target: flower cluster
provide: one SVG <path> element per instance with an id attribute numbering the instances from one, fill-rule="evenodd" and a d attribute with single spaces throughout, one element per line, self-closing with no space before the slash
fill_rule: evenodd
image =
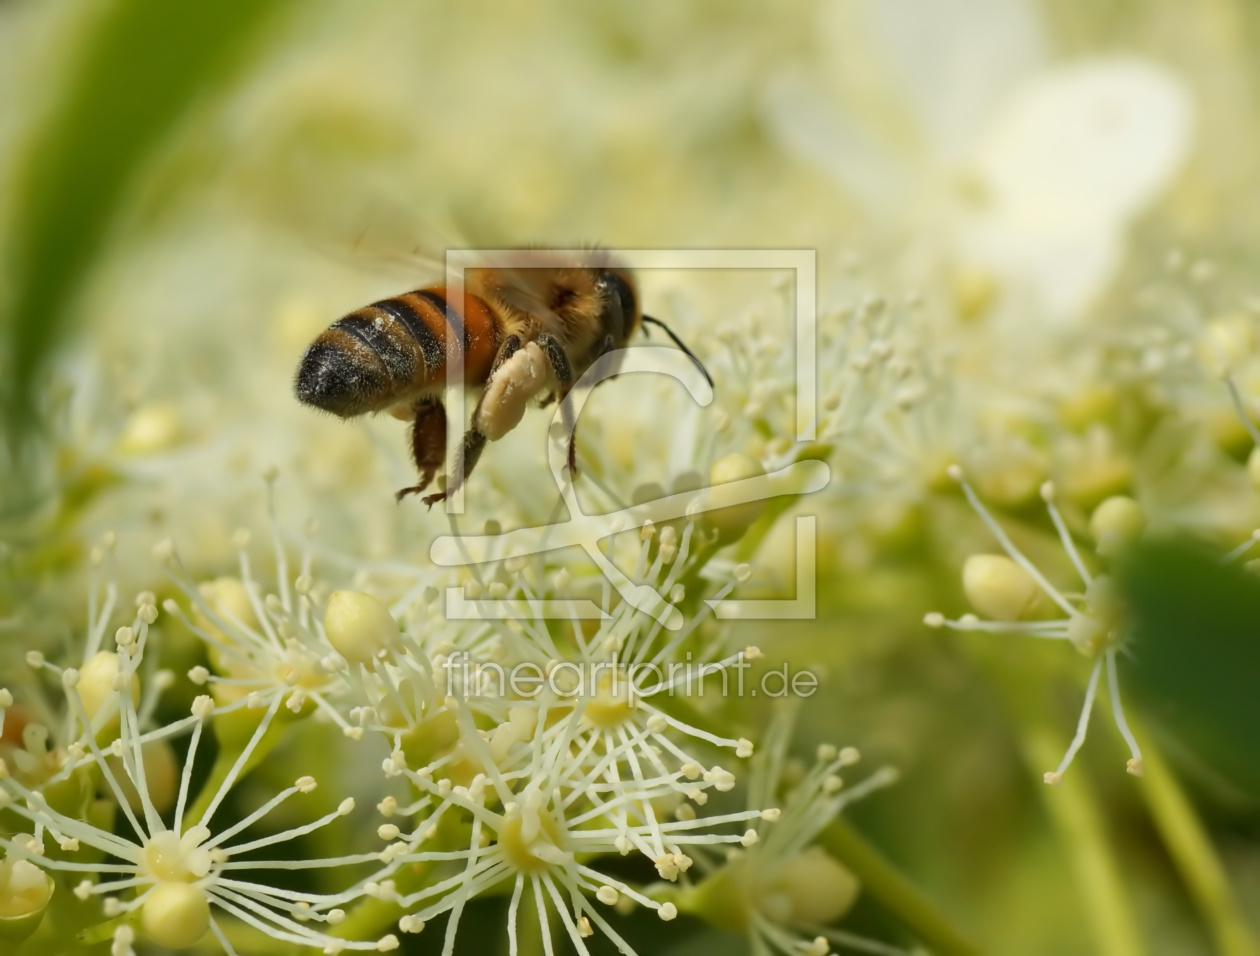
<path id="1" fill-rule="evenodd" d="M 187 716 L 148 730 L 137 701 L 143 664 L 155 658 L 150 627 L 159 619 L 152 593 L 139 595 L 134 622 L 116 629 L 113 650 L 99 650 L 114 588 L 90 634 L 83 667 L 61 667 L 32 652 L 29 664 L 52 674 L 61 688 L 72 731 L 56 750 L 47 751 L 48 730 L 34 721 L 23 727 L 24 748 L 7 752 L 0 764 L 0 805 L 30 830 L 0 840 L 7 853 L 9 906 L 18 907 L 32 896 L 31 866 L 66 880 L 79 902 L 99 901 L 99 911 L 112 927 L 114 956 L 131 955 L 139 926 L 143 938 L 165 948 L 188 948 L 210 933 L 229 954 L 235 951 L 220 921 L 227 914 L 278 939 L 336 952 L 345 949 L 395 949 L 398 940 L 387 935 L 369 942 L 342 941 L 310 928 L 309 921 L 335 923 L 345 914 L 338 906 L 362 894 L 357 884 L 338 893 L 316 894 L 290 890 L 246 877 L 267 871 L 351 867 L 378 859 L 373 852 L 312 859 L 282 852 L 274 859 L 252 857 L 254 851 L 285 845 L 354 811 L 354 799 L 343 799 L 334 811 L 299 826 L 245 840 L 240 837 L 295 795 L 314 792 L 318 781 L 306 774 L 237 821 L 216 824 L 214 819 L 251 762 L 274 720 L 283 697 L 250 695 L 219 706 L 209 695 L 196 696 Z M 212 722 L 221 748 L 216 766 L 223 769 L 194 793 L 192 781 L 205 728 Z M 189 739 L 177 783 L 172 787 L 152 755 L 154 745 L 185 734 Z M 229 750 L 224 724 L 248 727 L 243 740 Z M 4 691 L 0 706 L 26 716 L 9 691 Z M 49 903 L 50 890 L 25 907 L 32 914 Z M 46 757 L 33 766 L 35 742 Z"/>
<path id="2" fill-rule="evenodd" d="M 18 915 L 45 907 L 51 890 L 39 871 L 71 880 L 78 901 L 101 900 L 100 914 L 113 923 L 114 953 L 129 953 L 136 938 L 174 949 L 195 945 L 208 934 L 234 953 L 225 915 L 277 939 L 330 951 L 396 948 L 394 934 L 353 941 L 328 935 L 355 901 L 368 896 L 398 904 L 401 931 L 412 933 L 448 913 L 445 952 L 452 952 L 461 913 L 470 898 L 506 886 L 511 890 L 509 938 L 515 941 L 517 910 L 527 890 L 545 927 L 551 907 L 581 952 L 595 927 L 628 949 L 597 908 L 629 899 L 671 920 L 677 910 L 596 866 L 605 855 L 640 856 L 660 878 L 675 880 L 690 868 L 697 848 L 721 843 L 754 845 L 759 833 L 746 824 L 777 817 L 774 807 L 699 816 L 711 793 L 732 789 L 736 776 L 707 757 L 717 747 L 739 760 L 751 755 L 751 742 L 717 736 L 671 714 L 665 697 L 673 685 L 657 676 L 646 686 L 635 664 L 658 665 L 698 634 L 701 614 L 674 635 L 628 604 L 609 604 L 594 630 L 577 618 L 556 624 L 542 617 L 515 627 L 491 620 L 466 626 L 458 643 L 438 629 L 404 632 L 381 601 L 361 591 L 334 591 L 317 611 L 309 557 L 293 582 L 278 546 L 278 593 L 262 593 L 241 541 L 240 576 L 195 586 L 168 544 L 158 546 L 191 610 L 168 598 L 166 608 L 206 646 L 208 663 L 191 668 L 190 679 L 214 692 L 194 698 L 190 715 L 147 730 L 139 676 L 155 655 L 151 630 L 159 616 L 152 594 L 140 595 L 134 622 L 117 630 L 110 650 L 102 649 L 115 591 L 94 616 L 82 667 L 60 667 L 32 653 L 30 664 L 52 675 L 64 696 L 70 730 L 51 752 L 43 724 L 27 723 L 0 768 L 4 809 L 30 828 L 26 835 L 3 838 L 6 907 Z M 298 840 L 355 811 L 355 800 L 346 797 L 330 813 L 249 840 L 245 835 L 318 786 L 316 777 L 304 775 L 234 822 L 215 824 L 234 788 L 273 743 L 273 729 L 308 717 L 338 724 L 352 741 L 378 735 L 389 744 L 379 783 L 401 776 L 411 787 L 410 797 L 383 796 L 382 848 L 333 857 L 303 857 Z M 676 581 L 694 571 L 691 523 L 680 535 L 642 530 L 640 582 L 681 601 Z M 314 867 L 370 871 L 334 892 L 315 893 L 269 884 L 264 873 Z M 549 678 L 544 693 L 524 699 L 486 680 L 488 665 L 530 665 Z M 173 801 L 155 775 L 149 752 L 155 743 L 188 737 Z M 217 773 L 197 791 L 193 780 L 203 739 L 212 732 L 218 743 Z M 6 690 L 1 700 L 11 735 L 23 712 Z M 721 656 L 711 640 L 705 661 L 719 669 L 743 654 Z M 105 816 L 83 813 L 89 795 L 107 797 Z M 538 599 L 524 577 L 504 598 Z M 567 683 L 558 672 L 564 660 L 576 665 Z M 581 674 L 597 675 L 592 686 L 580 687 Z"/>
<path id="3" fill-rule="evenodd" d="M 94 938 L 110 938 L 116 956 L 152 945 L 169 949 L 210 946 L 226 953 L 263 952 L 272 942 L 322 950 L 389 951 L 439 921 L 443 954 L 454 953 L 462 917 L 477 898 L 506 893 L 509 950 L 517 953 L 522 907 L 537 910 L 536 931 L 549 942 L 554 924 L 582 954 L 596 932 L 633 954 L 604 911 L 641 907 L 671 921 L 717 866 L 713 851 L 724 846 L 755 855 L 799 882 L 823 858 L 808 846 L 843 803 L 835 773 L 856 755 L 829 751 L 779 811 L 779 781 L 754 783 L 746 810 L 724 806 L 755 749 L 751 739 L 717 724 L 711 709 L 762 655 L 755 646 L 736 646 L 716 611 L 752 573 L 723 552 L 764 514 L 765 500 L 738 503 L 718 487 L 683 489 L 677 513 L 654 522 L 653 500 L 605 528 L 595 575 L 546 552 L 518 556 L 498 527 L 454 543 L 482 560 L 453 569 L 361 566 L 350 586 L 335 590 L 317 568 L 314 543 L 306 541 L 294 567 L 271 508 L 273 586 L 260 579 L 249 533 L 239 532 L 235 574 L 198 581 L 170 540 L 153 549 L 166 568 L 170 597 L 139 594 L 133 621 L 106 637 L 120 597 L 107 567 L 104 587 L 93 584 L 86 642 L 76 666 L 63 666 L 34 651 L 27 660 L 45 688 L 2 692 L 6 744 L 0 769 L 0 810 L 18 825 L 4 838 L 3 903 L 33 933 L 54 891 L 70 895 Z M 380 762 L 353 790 L 374 799 L 375 823 L 347 796 L 322 812 L 302 813 L 300 803 L 332 782 L 316 768 L 260 796 L 247 784 L 284 741 L 308 724 L 336 729 L 346 748 Z M 782 949 L 804 925 L 818 938 L 847 939 L 826 927 L 849 908 L 829 904 L 757 916 L 754 936 Z M 718 481 L 767 480 L 765 467 L 749 455 L 729 452 L 713 468 Z M 359 852 L 317 853 L 322 831 L 358 825 Z M 166 657 L 191 663 L 184 683 L 161 664 Z M 780 771 L 788 737 L 778 730 L 772 758 Z M 851 902 L 857 883 L 845 872 L 843 896 Z M 31 719 L 36 698 L 53 719 Z"/>

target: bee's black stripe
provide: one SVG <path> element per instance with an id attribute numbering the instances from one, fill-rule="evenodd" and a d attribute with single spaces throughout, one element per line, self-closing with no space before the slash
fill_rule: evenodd
<path id="1" fill-rule="evenodd" d="M 445 360 L 443 345 L 429 326 L 411 304 L 399 297 L 374 303 L 374 307 L 397 321 L 406 328 L 421 350 L 426 371 L 430 373 L 442 367 Z"/>
<path id="2" fill-rule="evenodd" d="M 471 345 L 470 336 L 466 328 L 463 317 L 455 307 L 449 302 L 445 296 L 430 290 L 419 290 L 415 294 L 429 302 L 444 313 L 448 326 L 456 335 L 462 343 L 465 354 Z"/>
<path id="3" fill-rule="evenodd" d="M 415 376 L 415 361 L 413 353 L 399 344 L 387 331 L 383 322 L 378 326 L 379 317 L 372 314 L 373 306 L 346 316 L 334 323 L 332 327 L 346 332 L 367 345 L 381 360 L 395 385 L 405 385 Z"/>
<path id="4" fill-rule="evenodd" d="M 370 319 L 364 324 L 362 316 L 354 313 L 336 321 L 330 328 L 346 332 L 373 351 L 377 351 L 374 341 L 375 330 L 372 326 Z"/>

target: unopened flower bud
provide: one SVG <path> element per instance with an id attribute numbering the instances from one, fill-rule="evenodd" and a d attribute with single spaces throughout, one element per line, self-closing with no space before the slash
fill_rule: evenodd
<path id="1" fill-rule="evenodd" d="M 330 596 L 324 622 L 326 633 L 331 644 L 348 662 L 364 664 L 371 664 L 380 652 L 390 647 L 397 639 L 399 632 L 397 624 L 385 606 L 379 599 L 360 591 L 340 590 Z"/>
<path id="2" fill-rule="evenodd" d="M 859 883 L 852 873 L 819 847 L 810 847 L 799 854 L 784 861 L 775 872 L 775 885 L 791 902 L 790 922 L 795 924 L 826 925 L 836 921 L 852 907 L 858 895 Z"/>
<path id="3" fill-rule="evenodd" d="M 1018 620 L 1031 609 L 1039 594 L 1038 586 L 1030 574 L 1011 559 L 1003 555 L 980 554 L 969 557 L 964 565 L 963 576 L 964 591 L 971 605 L 983 615 L 993 620 L 1008 622 Z"/>
<path id="4" fill-rule="evenodd" d="M 1089 527 L 1096 543 L 1096 549 L 1099 555 L 1110 558 L 1138 538 L 1145 527 L 1145 517 L 1141 508 L 1134 499 L 1124 496 L 1113 496 L 1103 501 L 1094 511 L 1090 518 Z"/>
<path id="5" fill-rule="evenodd" d="M 158 883 L 150 892 L 141 908 L 141 922 L 148 937 L 160 946 L 171 949 L 184 949 L 194 945 L 203 938 L 209 927 L 210 915 L 209 903 L 204 892 L 191 883 L 166 880 Z"/>
<path id="6" fill-rule="evenodd" d="M 79 671 L 77 690 L 89 719 L 95 720 L 102 709 L 111 715 L 109 723 L 117 719 L 117 692 L 115 688 L 120 678 L 126 679 L 119 670 L 119 658 L 116 653 L 108 651 L 98 651 L 83 664 Z M 138 702 L 140 691 L 139 677 L 133 674 L 130 678 L 130 695 L 133 703 Z"/>
<path id="7" fill-rule="evenodd" d="M 703 524 L 718 532 L 721 540 L 732 541 L 740 537 L 763 513 L 765 506 L 764 498 L 744 501 L 736 487 L 723 487 L 741 480 L 765 475 L 765 470 L 758 461 L 746 455 L 734 453 L 725 456 L 714 463 L 710 470 L 710 487 L 704 497 Z"/>

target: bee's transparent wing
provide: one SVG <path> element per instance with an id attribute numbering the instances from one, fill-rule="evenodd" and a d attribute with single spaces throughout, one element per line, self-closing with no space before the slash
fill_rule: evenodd
<path id="1" fill-rule="evenodd" d="M 446 250 L 469 248 L 469 242 L 448 217 L 423 213 L 405 202 L 378 198 L 360 212 L 340 222 L 335 235 L 326 234 L 312 238 L 308 233 L 304 239 L 330 260 L 369 272 L 397 278 L 409 285 L 442 281 L 446 273 Z"/>

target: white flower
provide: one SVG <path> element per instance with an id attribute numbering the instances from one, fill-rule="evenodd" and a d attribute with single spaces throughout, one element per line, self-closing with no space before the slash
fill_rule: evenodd
<path id="1" fill-rule="evenodd" d="M 532 892 L 545 940 L 549 933 L 546 901 L 550 899 L 577 951 L 590 954 L 583 940 L 596 926 L 626 954 L 634 952 L 603 918 L 588 897 L 610 906 L 623 896 L 652 909 L 665 921 L 677 915 L 673 903 L 661 903 L 585 861 L 606 855 L 639 852 L 653 860 L 660 875 L 672 879 L 692 865 L 692 847 L 745 840 L 748 836 L 713 832 L 725 825 L 761 818 L 761 811 L 752 811 L 669 821 L 659 820 L 653 802 L 673 794 L 680 774 L 654 770 L 623 781 L 615 771 L 617 755 L 592 758 L 596 738 L 577 743 L 578 713 L 559 723 L 559 734 L 537 734 L 529 746 L 534 760 L 509 772 L 501 772 L 487 742 L 481 739 L 466 709 L 460 709 L 461 729 L 480 771 L 467 788 L 409 770 L 408 776 L 424 795 L 419 805 L 428 810 L 423 825 L 411 839 L 429 837 L 453 807 L 473 819 L 467 850 L 405 852 L 397 858 L 401 863 L 456 864 L 455 873 L 415 892 L 399 894 L 391 885 L 377 891 L 410 911 L 398 924 L 404 932 L 418 932 L 434 917 L 449 912 L 442 956 L 453 954 L 460 916 L 468 900 L 505 882 L 513 884 L 507 926 L 510 954 L 518 953 L 517 916 L 526 885 Z M 547 727 L 542 713 L 535 727 Z"/>
<path id="2" fill-rule="evenodd" d="M 769 87 L 764 110 L 770 128 L 787 147 L 831 172 L 884 229 L 889 221 L 918 240 L 926 234 L 932 264 L 956 271 L 960 312 L 974 305 L 983 311 L 993 292 L 967 291 L 964 286 L 998 282 L 1003 292 L 1028 293 L 1037 312 L 1055 322 L 1077 318 L 1096 300 L 1121 262 L 1129 224 L 1167 188 L 1190 150 L 1194 111 L 1189 92 L 1177 76 L 1156 62 L 1131 56 L 1102 57 L 1073 63 L 1047 63 L 1045 29 L 1032 2 L 947 2 L 928 8 L 902 0 L 870 0 L 856 18 L 834 6 L 823 19 L 821 30 L 845 49 L 859 42 L 873 54 L 874 73 L 862 87 L 833 84 L 844 97 L 845 111 L 826 101 L 816 80 L 786 71 Z M 899 139 L 890 133 L 888 118 L 872 112 L 891 103 L 905 106 L 901 119 L 911 135 Z"/>
<path id="3" fill-rule="evenodd" d="M 155 550 L 167 565 L 171 579 L 192 604 L 194 616 L 190 619 L 173 599 L 163 606 L 206 645 L 214 671 L 198 665 L 188 675 L 198 685 L 209 684 L 221 705 L 252 695 L 266 706 L 273 696 L 283 698 L 287 709 L 297 715 L 309 704 L 351 736 L 355 733 L 335 703 L 346 687 L 338 671 L 345 665 L 323 632 L 314 612 L 315 586 L 312 576 L 312 554 L 305 550 L 298 573 L 292 576 L 274 514 L 273 488 L 268 484 L 268 507 L 276 572 L 276 590 L 266 592 L 254 576 L 247 548 L 250 536 L 241 530 L 233 538 L 238 550 L 238 577 L 223 577 L 199 585 L 192 580 L 170 541 L 162 542 Z"/>
<path id="4" fill-rule="evenodd" d="M 123 679 L 121 653 L 134 646 L 137 634 L 158 617 L 152 592 L 142 592 L 135 600 L 135 615 L 131 624 L 115 630 L 116 649 L 107 649 L 105 637 L 117 608 L 118 590 L 111 561 L 115 538 L 111 533 L 91 553 L 92 572 L 87 607 L 87 626 L 82 646 L 73 650 L 70 659 L 79 681 L 80 708 L 69 707 L 63 693 L 50 698 L 39 680 L 31 680 L 18 687 L 17 696 L 9 690 L 0 691 L 0 732 L 10 719 L 10 738 L 0 740 L 0 757 L 12 762 L 12 772 L 29 787 L 42 790 L 66 780 L 85 753 L 90 737 L 104 744 L 117 737 L 120 717 L 118 686 Z M 158 657 L 150 654 L 142 672 L 132 669 L 126 680 L 127 694 L 136 708 L 139 726 L 148 727 L 162 691 L 172 683 L 173 675 L 157 669 Z M 59 691 L 66 668 L 49 660 L 44 651 L 27 651 L 24 661 L 34 673 L 52 675 Z"/>
<path id="5" fill-rule="evenodd" d="M 312 894 L 236 878 L 238 872 L 347 866 L 378 862 L 378 854 L 367 853 L 320 859 L 239 859 L 242 854 L 281 844 L 320 828 L 353 810 L 354 800 L 344 800 L 335 811 L 303 825 L 257 839 L 232 842 L 235 837 L 295 795 L 313 791 L 317 781 L 304 776 L 243 819 L 216 831 L 210 824 L 275 716 L 283 697 L 273 694 L 253 733 L 196 821 L 185 820 L 197 751 L 206 720 L 245 705 L 242 701 L 217 711 L 210 696 L 197 697 L 190 716 L 144 736 L 129 686 L 144 657 L 150 620 L 141 613 L 136 630 L 119 630 L 117 674 L 109 694 L 120 715 L 120 735 L 109 747 L 111 761 L 91 733 L 84 735 L 85 758 L 100 772 L 130 832 L 116 833 L 50 806 L 43 794 L 24 785 L 0 761 L 0 797 L 7 809 L 35 825 L 31 842 L 0 838 L 0 844 L 19 860 L 40 855 L 45 832 L 59 842 L 65 858 L 39 857 L 40 865 L 54 872 L 83 875 L 74 892 L 82 900 L 103 896 L 106 918 L 136 913 L 145 936 L 163 947 L 185 948 L 211 932 L 227 954 L 235 952 L 213 914 L 220 909 L 274 938 L 336 952 L 345 949 L 388 949 L 397 942 L 390 937 L 368 943 L 337 940 L 304 924 L 308 922 L 336 922 L 342 912 L 335 908 L 361 894 L 357 884 L 338 894 Z M 147 740 L 191 729 L 191 737 L 172 818 L 167 822 L 156 805 L 147 781 L 142 746 Z M 56 669 L 71 710 L 86 725 L 89 721 L 85 692 L 96 693 L 79 669 Z M 135 930 L 125 924 L 115 933 L 114 952 L 129 953 Z M 75 856 L 89 848 L 118 862 L 85 862 Z M 133 811 L 115 766 L 138 796 L 139 810 Z"/>
<path id="6" fill-rule="evenodd" d="M 731 593 L 749 569 L 714 559 L 712 543 L 698 522 L 688 520 L 680 533 L 673 524 L 657 529 L 650 523 L 615 536 L 608 549 L 634 587 L 654 594 L 660 606 L 683 618 L 680 606 L 694 610 L 675 632 L 615 594 L 608 582 L 574 581 L 567 569 L 509 559 L 480 566 L 488 598 L 468 604 L 468 612 L 485 618 L 450 622 L 443 628 L 427 613 L 420 628 L 428 637 L 399 637 L 399 649 L 362 684 L 374 711 L 402 721 L 403 727 L 378 726 L 394 736 L 396 750 L 407 736 L 431 737 L 444 722 L 450 724 L 455 697 L 461 707 L 497 723 L 492 744 L 500 771 L 513 771 L 517 760 L 532 759 L 528 741 L 540 711 L 569 714 L 564 723 L 537 731 L 546 738 L 575 722 L 573 746 L 589 749 L 591 763 L 615 754 L 614 771 L 638 776 L 640 765 L 686 771 L 676 790 L 688 799 L 712 785 L 728 790 L 730 773 L 689 751 L 689 743 L 727 748 L 742 758 L 751 754 L 753 745 L 745 739 L 713 734 L 668 713 L 667 697 L 702 695 L 702 674 L 736 693 L 745 663 L 759 655 L 755 648 L 726 649 L 721 628 L 711 635 L 703 630 L 713 606 Z M 467 783 L 467 756 L 453 738 L 426 768 L 439 778 L 458 764 Z M 580 612 L 578 594 L 595 596 L 596 617 Z M 452 630 L 463 635 L 458 644 L 444 636 Z M 424 717 L 438 716 L 421 731 Z"/>
<path id="7" fill-rule="evenodd" d="M 904 951 L 828 927 L 850 910 L 860 890 L 857 878 L 814 841 L 845 806 L 898 779 L 893 768 L 883 768 L 854 786 L 846 786 L 839 772 L 859 761 L 856 749 L 820 746 L 814 766 L 790 786 L 781 810 L 764 817 L 771 825 L 757 827 L 754 839 L 747 839 L 720 864 L 705 855 L 699 862 L 705 878 L 678 894 L 680 908 L 721 927 L 746 932 L 755 956 L 829 954 L 833 942 L 847 949 L 901 956 Z M 779 791 L 784 788 L 794 711 L 781 711 L 772 723 L 763 747 L 755 759 L 749 780 L 748 801 L 753 806 L 779 803 Z"/>
<path id="8" fill-rule="evenodd" d="M 1048 483 L 1042 487 L 1043 500 L 1066 554 L 1085 587 L 1083 593 L 1066 593 L 1055 587 L 1015 545 L 955 466 L 950 475 L 960 484 L 968 501 L 1005 552 L 1005 556 L 973 556 L 964 572 L 964 587 L 971 602 L 988 620 L 969 614 L 953 621 L 933 611 L 924 620 L 929 627 L 946 627 L 957 630 L 1023 634 L 1034 637 L 1067 641 L 1094 660 L 1076 733 L 1058 768 L 1043 775 L 1047 784 L 1058 784 L 1084 742 L 1100 675 L 1106 670 L 1115 723 L 1131 752 L 1127 772 L 1139 776 L 1143 773 L 1141 751 L 1125 719 L 1119 691 L 1117 657 L 1127 637 L 1119 601 L 1110 578 L 1089 572 L 1055 503 L 1053 486 Z M 1141 533 L 1145 522 L 1136 503 L 1128 499 L 1111 499 L 1096 510 L 1092 526 L 1102 551 L 1114 551 Z M 1039 594 L 1053 602 L 1053 617 L 1043 620 L 1020 620 L 1032 613 Z"/>
<path id="9" fill-rule="evenodd" d="M 1051 318 L 1072 318 L 1092 304 L 1121 263 L 1129 224 L 1170 185 L 1190 149 L 1194 109 L 1188 91 L 1177 77 L 1155 62 L 1134 57 L 1109 57 L 1055 67 L 1012 91 L 978 144 L 973 162 L 986 196 L 982 211 L 966 224 L 960 238 L 963 254 L 1008 276 L 1017 277 L 1028 283 Z"/>
<path id="10" fill-rule="evenodd" d="M 549 899 L 578 950 L 587 953 L 583 939 L 597 929 L 631 952 L 587 897 L 608 905 L 624 897 L 672 919 L 675 909 L 599 870 L 599 856 L 642 854 L 662 879 L 675 880 L 690 867 L 696 847 L 749 840 L 749 833 L 723 833 L 729 824 L 761 818 L 760 809 L 700 818 L 709 791 L 734 788 L 735 774 L 707 762 L 699 751 L 726 747 L 740 758 L 752 754 L 751 741 L 717 735 L 669 714 L 665 697 L 690 690 L 700 663 L 719 671 L 741 662 L 746 652 L 723 651 L 721 631 L 696 644 L 709 608 L 691 595 L 699 610 L 676 632 L 622 600 L 605 581 L 596 618 L 577 614 L 571 575 L 546 564 L 499 558 L 477 568 L 476 599 L 464 606 L 474 619 L 444 622 L 427 594 L 419 611 L 400 615 L 413 622 L 407 633 L 394 633 L 350 671 L 367 704 L 357 715 L 366 727 L 389 735 L 395 750 L 383 767 L 387 776 L 404 775 L 419 793 L 408 806 L 388 797 L 380 807 L 390 819 L 378 832 L 389 844 L 381 858 L 394 866 L 423 865 L 433 880 L 415 888 L 404 875 L 377 882 L 370 891 L 409 909 L 399 928 L 414 933 L 440 914 L 448 914 L 444 953 L 453 952 L 459 920 L 467 900 L 501 885 L 512 885 L 508 928 L 511 952 L 517 952 L 517 913 L 527 889 L 544 915 Z M 719 578 L 714 598 L 726 597 L 740 576 L 715 567 L 696 522 L 687 522 L 681 533 L 673 525 L 628 530 L 610 547 L 636 586 L 650 588 L 663 601 L 682 602 L 681 581 L 706 590 L 713 585 L 700 574 Z M 335 640 L 353 640 L 364 622 L 382 620 L 386 609 L 365 595 L 353 595 L 354 619 Z M 693 643 L 698 647 L 689 669 L 668 667 Z M 468 849 L 425 849 L 455 835 Z M 528 690 L 513 685 L 525 667 L 534 678 Z M 557 608 L 570 610 L 571 618 L 554 620 Z M 464 635 L 459 646 L 446 638 L 452 632 Z M 470 836 L 458 823 L 471 820 Z M 499 615 L 510 606 L 516 617 Z"/>

